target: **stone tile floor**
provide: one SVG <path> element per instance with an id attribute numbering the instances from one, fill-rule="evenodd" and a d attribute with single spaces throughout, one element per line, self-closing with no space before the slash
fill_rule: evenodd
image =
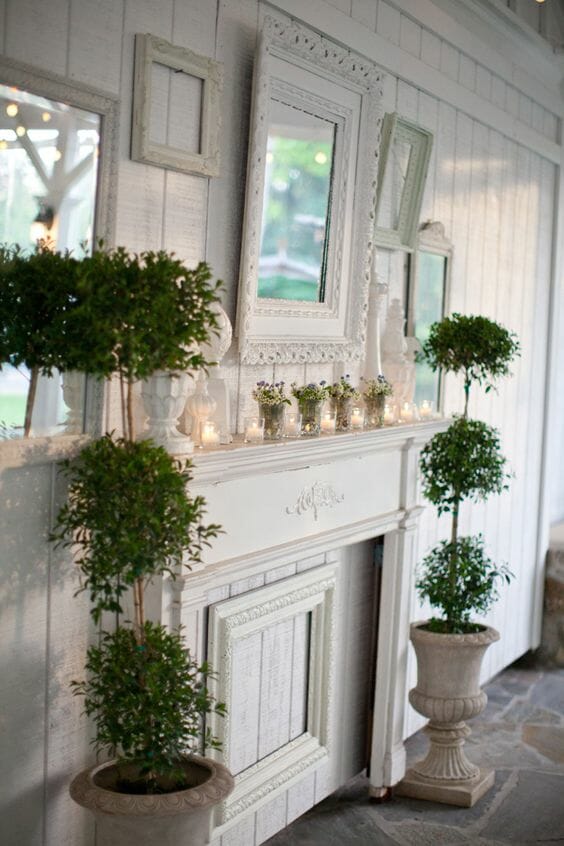
<path id="1" fill-rule="evenodd" d="M 266 846 L 503 846 L 564 845 L 564 670 L 539 668 L 531 658 L 524 658 L 498 676 L 486 688 L 489 701 L 483 714 L 471 722 L 473 732 L 467 743 L 468 758 L 484 766 L 490 765 L 496 768 L 496 784 L 472 809 L 466 809 L 400 797 L 379 805 L 367 797 L 367 779 L 360 775 L 267 842 Z M 425 755 L 428 742 L 422 731 L 407 741 L 408 764 Z"/>

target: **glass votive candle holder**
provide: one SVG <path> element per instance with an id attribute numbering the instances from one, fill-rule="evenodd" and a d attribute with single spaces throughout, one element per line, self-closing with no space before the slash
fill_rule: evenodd
<path id="1" fill-rule="evenodd" d="M 244 420 L 244 443 L 258 443 L 264 441 L 264 418 L 258 417 L 246 417 Z"/>
<path id="2" fill-rule="evenodd" d="M 427 420 L 433 417 L 433 401 L 425 400 L 420 403 L 419 408 L 419 420 Z"/>
<path id="3" fill-rule="evenodd" d="M 301 433 L 301 427 L 302 417 L 299 412 L 285 412 L 284 435 L 286 438 L 299 437 Z"/>
<path id="4" fill-rule="evenodd" d="M 352 408 L 351 415 L 351 430 L 359 430 L 364 428 L 364 409 L 356 406 Z"/>
<path id="5" fill-rule="evenodd" d="M 404 402 L 400 408 L 400 421 L 403 423 L 412 423 L 418 420 L 418 411 L 416 403 Z"/>
<path id="6" fill-rule="evenodd" d="M 320 422 L 321 432 L 323 434 L 334 434 L 336 431 L 336 411 L 326 411 L 322 413 Z"/>
<path id="7" fill-rule="evenodd" d="M 383 417 L 385 425 L 393 425 L 396 421 L 396 415 L 394 406 L 391 404 L 385 404 Z"/>
<path id="8" fill-rule="evenodd" d="M 219 447 L 220 439 L 220 435 L 217 424 L 213 421 L 205 421 L 201 423 L 201 430 L 200 447 L 204 449 Z"/>

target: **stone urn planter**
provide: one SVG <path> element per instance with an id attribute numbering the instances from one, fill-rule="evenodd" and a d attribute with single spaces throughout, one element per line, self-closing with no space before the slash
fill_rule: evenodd
<path id="1" fill-rule="evenodd" d="M 470 730 L 464 721 L 481 714 L 487 702 L 487 696 L 480 688 L 479 682 L 482 659 L 488 647 L 499 639 L 499 633 L 491 627 L 470 634 L 441 634 L 425 630 L 423 621 L 411 624 L 410 637 L 417 655 L 417 686 L 410 691 L 409 700 L 416 711 L 430 719 L 426 729 L 430 739 L 430 749 L 426 758 L 413 766 L 395 790 L 400 795 L 467 807 L 471 807 L 494 783 L 494 769 L 481 769 L 467 759 L 463 747 Z"/>
<path id="2" fill-rule="evenodd" d="M 232 792 L 234 785 L 233 777 L 223 765 L 213 760 L 196 756 L 187 757 L 184 767 L 188 779 L 193 786 L 181 791 L 149 795 L 142 795 L 118 792 L 116 785 L 118 774 L 116 763 L 112 761 L 82 772 L 71 782 L 70 793 L 74 801 L 91 811 L 95 817 L 97 829 L 97 846 L 203 846 L 209 842 L 211 815 L 214 807 Z"/>

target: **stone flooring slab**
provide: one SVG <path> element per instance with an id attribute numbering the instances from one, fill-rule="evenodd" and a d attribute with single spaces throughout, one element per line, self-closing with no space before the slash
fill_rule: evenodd
<path id="1" fill-rule="evenodd" d="M 396 796 L 379 805 L 368 797 L 368 778 L 358 776 L 269 841 L 267 846 L 564 846 L 564 669 L 546 671 L 522 661 L 503 673 L 486 687 L 490 703 L 482 715 L 469 723 L 472 733 L 466 745 L 467 756 L 482 767 L 492 766 L 497 770 L 493 788 L 472 808 L 462 808 Z M 408 766 L 425 756 L 429 742 L 424 732 L 419 732 L 406 742 Z"/>
<path id="2" fill-rule="evenodd" d="M 524 742 L 528 745 L 534 748 L 546 758 L 561 765 L 564 765 L 564 726 L 552 726 L 524 725 L 522 728 L 522 737 Z"/>
<path id="3" fill-rule="evenodd" d="M 518 775 L 517 784 L 493 814 L 480 833 L 485 837 L 497 838 L 510 843 L 543 844 L 553 844 L 564 841 L 564 770 L 560 775 L 540 772 L 523 770 Z"/>

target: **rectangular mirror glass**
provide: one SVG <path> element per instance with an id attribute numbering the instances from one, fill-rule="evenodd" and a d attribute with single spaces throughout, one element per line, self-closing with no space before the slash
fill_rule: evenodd
<path id="1" fill-rule="evenodd" d="M 323 302 L 325 294 L 335 131 L 335 123 L 280 102 L 273 102 L 268 130 L 258 283 L 258 297 L 265 298 L 314 302 Z"/>
<path id="2" fill-rule="evenodd" d="M 83 92 L 63 82 L 35 75 L 30 69 L 0 65 L 0 163 L 0 243 L 7 246 L 18 244 L 27 253 L 31 253 L 39 240 L 46 241 L 52 249 L 61 252 L 69 250 L 77 257 L 90 250 L 96 235 L 108 239 L 111 229 L 107 197 L 110 161 L 109 151 L 114 142 L 114 124 L 115 101 L 90 92 Z M 33 436 L 82 433 L 85 429 L 85 413 L 87 402 L 86 379 L 82 374 L 54 372 L 50 378 L 38 374 L 33 402 L 29 402 L 31 375 L 25 366 L 14 367 L 5 362 L 0 368 L 0 440 L 19 438 L 26 434 Z M 105 154 L 102 150 L 102 130 L 105 134 Z M 26 409 L 29 404 L 28 415 L 26 432 Z"/>
<path id="3" fill-rule="evenodd" d="M 447 307 L 448 287 L 452 246 L 445 237 L 444 228 L 441 223 L 434 221 L 422 225 L 419 232 L 418 249 L 410 256 L 408 288 L 408 334 L 414 336 L 423 345 L 428 338 L 431 325 L 444 317 Z M 435 408 L 440 409 L 441 401 L 441 381 L 439 372 L 434 372 L 426 362 L 416 362 L 416 375 L 415 402 L 419 405 L 424 401 L 432 402 Z"/>

